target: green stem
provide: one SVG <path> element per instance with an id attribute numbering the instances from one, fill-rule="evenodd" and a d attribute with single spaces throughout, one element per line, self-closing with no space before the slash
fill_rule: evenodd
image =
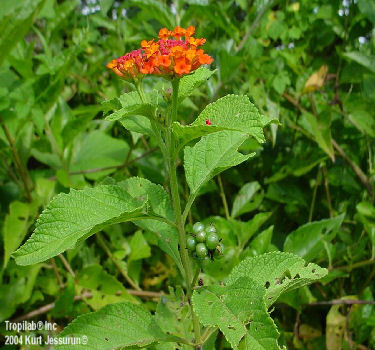
<path id="1" fill-rule="evenodd" d="M 116 258 L 112 255 L 111 251 L 108 247 L 104 239 L 99 232 L 98 234 L 97 232 L 96 239 L 100 245 L 114 264 L 118 270 L 129 284 L 137 291 L 141 291 L 141 288 L 131 279 L 127 273 L 123 268 Z"/>
<path id="2" fill-rule="evenodd" d="M 142 88 L 141 81 L 142 80 L 136 80 L 134 83 L 136 87 L 138 93 L 143 103 L 146 103 L 147 101 L 146 97 Z"/>
<path id="3" fill-rule="evenodd" d="M 185 280 L 187 288 L 187 296 L 190 304 L 196 343 L 200 344 L 201 340 L 200 331 L 200 326 L 199 321 L 193 310 L 191 302 L 192 288 L 191 284 L 193 280 L 193 277 L 191 265 L 186 245 L 186 235 L 184 227 L 184 223 L 182 215 L 180 197 L 178 187 L 176 163 L 177 153 L 176 147 L 171 128 L 173 121 L 177 119 L 177 110 L 178 94 L 179 80 L 177 79 L 172 81 L 173 92 L 171 113 L 168 114 L 167 119 L 167 125 L 165 137 L 166 141 L 167 157 L 170 185 L 173 207 L 175 212 L 175 216 L 178 233 L 180 255 L 184 269 L 185 275 Z"/>
<path id="4" fill-rule="evenodd" d="M 218 180 L 220 191 L 220 195 L 222 199 L 223 204 L 225 212 L 226 219 L 229 220 L 230 216 L 228 206 L 224 189 L 222 182 L 221 177 L 222 176 L 218 175 Z"/>

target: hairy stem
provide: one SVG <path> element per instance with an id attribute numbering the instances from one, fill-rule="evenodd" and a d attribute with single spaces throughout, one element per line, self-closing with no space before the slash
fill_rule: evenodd
<path id="1" fill-rule="evenodd" d="M 193 279 L 192 269 L 186 245 L 186 235 L 184 227 L 184 222 L 181 210 L 181 205 L 178 184 L 176 164 L 177 152 L 176 147 L 171 128 L 173 121 L 177 119 L 177 108 L 178 96 L 179 80 L 177 79 L 172 81 L 173 91 L 172 104 L 171 111 L 167 117 L 167 125 L 165 137 L 167 152 L 167 159 L 171 194 L 173 206 L 175 213 L 175 217 L 178 233 L 180 255 L 184 269 L 186 286 L 187 286 L 187 296 L 190 304 L 196 343 L 199 344 L 201 340 L 200 333 L 200 325 L 197 316 L 195 315 L 191 304 L 192 288 L 191 284 Z"/>

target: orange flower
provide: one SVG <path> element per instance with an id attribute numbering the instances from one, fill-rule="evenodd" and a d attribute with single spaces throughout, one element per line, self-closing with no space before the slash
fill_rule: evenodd
<path id="1" fill-rule="evenodd" d="M 168 39 L 171 35 L 172 37 L 172 32 L 165 28 L 161 28 L 163 29 L 160 29 L 158 37 L 160 38 L 158 39 Z"/>
<path id="2" fill-rule="evenodd" d="M 194 47 L 202 46 L 205 43 L 206 39 L 202 38 L 197 38 L 189 37 L 188 40 L 190 45 Z"/>
<path id="3" fill-rule="evenodd" d="M 180 58 L 176 60 L 174 68 L 175 73 L 176 73 L 179 75 L 189 74 L 191 70 L 191 66 L 185 58 Z"/>
<path id="4" fill-rule="evenodd" d="M 195 32 L 195 28 L 194 26 L 190 26 L 186 29 L 185 38 L 186 36 L 186 40 L 187 38 L 192 36 L 192 34 L 193 36 Z"/>
<path id="5" fill-rule="evenodd" d="M 178 39 L 180 39 L 180 37 L 185 36 L 186 31 L 185 29 L 178 26 L 177 25 L 174 30 L 172 35 Z"/>
<path id="6" fill-rule="evenodd" d="M 195 27 L 191 26 L 185 29 L 178 26 L 171 31 L 163 27 L 159 32 L 159 40 L 155 42 L 154 39 L 148 41 L 142 40 L 140 49 L 132 51 L 123 56 L 108 63 L 106 66 L 123 79 L 132 80 L 142 79 L 145 75 L 150 74 L 162 76 L 171 79 L 188 74 L 195 70 L 204 64 L 209 64 L 214 60 L 202 50 L 197 48 L 205 43 L 206 39 L 202 38 L 194 38 Z"/>
<path id="7" fill-rule="evenodd" d="M 169 67 L 172 63 L 172 62 L 169 55 L 161 55 L 157 57 L 156 64 L 160 66 L 167 67 Z"/>

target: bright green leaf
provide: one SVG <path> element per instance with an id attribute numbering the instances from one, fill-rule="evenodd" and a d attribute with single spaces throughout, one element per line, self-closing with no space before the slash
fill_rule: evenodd
<path id="1" fill-rule="evenodd" d="M 312 260 L 320 254 L 324 249 L 324 241 L 328 242 L 332 240 L 340 227 L 344 218 L 344 214 L 331 218 L 305 224 L 289 234 L 284 243 L 284 251 L 293 253 L 302 257 L 308 261 Z"/>
<path id="2" fill-rule="evenodd" d="M 129 262 L 131 261 L 143 259 L 151 256 L 151 249 L 147 242 L 143 236 L 142 232 L 138 231 L 137 231 L 132 238 L 130 242 L 131 253 L 129 257 Z"/>
<path id="3" fill-rule="evenodd" d="M 261 203 L 257 199 L 259 196 L 256 196 L 257 192 L 262 188 L 257 181 L 256 181 L 245 184 L 241 189 L 234 199 L 231 215 L 232 218 L 234 218 L 245 213 L 250 212 L 255 209 Z M 260 197 L 260 201 L 262 198 Z"/>
<path id="4" fill-rule="evenodd" d="M 204 326 L 217 326 L 222 332 L 235 350 L 242 338 L 247 334 L 248 341 L 254 346 L 250 349 L 269 350 L 279 349 L 277 342 L 278 332 L 275 325 L 269 315 L 263 300 L 264 298 L 265 289 L 250 278 L 241 276 L 230 285 L 226 286 L 210 286 L 194 291 L 192 299 L 194 310 Z M 248 322 L 250 326 L 249 331 L 245 326 Z"/>
<path id="5" fill-rule="evenodd" d="M 249 100 L 247 96 L 228 95 L 206 106 L 206 107 L 192 124 L 184 126 L 177 122 L 173 123 L 173 132 L 181 147 L 192 140 L 208 134 L 223 130 L 239 131 L 255 138 L 258 142 L 262 143 L 266 141 L 263 134 L 263 128 L 274 120 L 270 119 L 259 113 L 257 109 Z M 206 125 L 207 118 L 211 123 L 211 125 Z"/>
<path id="6" fill-rule="evenodd" d="M 33 223 L 37 208 L 36 203 L 24 203 L 16 201 L 11 203 L 9 207 L 9 214 L 6 215 L 4 222 L 3 230 L 4 250 L 4 266 L 5 268 L 12 253 L 16 250 L 26 235 L 31 224 Z"/>
<path id="7" fill-rule="evenodd" d="M 227 279 L 227 285 L 233 285 L 241 277 L 250 277 L 256 283 L 261 286 L 265 286 L 267 290 L 266 292 L 265 301 L 268 307 L 275 303 L 279 296 L 286 292 L 312 283 L 327 275 L 327 270 L 315 264 L 310 263 L 305 267 L 305 261 L 300 257 L 290 253 L 275 252 L 271 252 L 258 256 L 245 259 L 237 266 L 233 270 Z"/>
<path id="8" fill-rule="evenodd" d="M 17 264 L 24 265 L 28 265 L 43 261 L 59 254 L 66 250 L 74 247 L 76 243 L 85 239 L 109 225 L 130 220 L 142 215 L 142 210 L 145 204 L 145 200 L 141 201 L 135 199 L 121 187 L 114 185 L 105 185 L 92 188 L 87 188 L 79 191 L 72 189 L 69 194 L 60 194 L 54 198 L 40 216 L 36 224 L 36 228 L 33 234 L 24 245 L 19 248 L 13 255 L 16 259 Z"/>
<path id="9" fill-rule="evenodd" d="M 202 137 L 202 139 L 192 147 L 185 147 L 184 165 L 186 174 L 186 179 L 193 196 L 197 194 L 199 189 L 213 177 L 223 171 L 230 167 L 235 166 L 245 161 L 256 154 L 255 153 L 244 155 L 237 151 L 238 147 L 244 142 L 247 137 L 244 133 L 232 131 L 222 131 Z"/>
<path id="10" fill-rule="evenodd" d="M 60 338 L 65 337 L 81 337 L 86 336 L 87 344 L 73 345 L 63 345 L 58 347 L 58 349 L 66 350 L 85 349 L 102 350 L 133 346 L 144 347 L 156 342 L 167 338 L 156 323 L 152 315 L 142 307 L 127 302 L 108 305 L 98 311 L 80 316 L 67 326 L 59 335 Z"/>
<path id="11" fill-rule="evenodd" d="M 204 67 L 200 67 L 200 68 L 196 70 L 192 73 L 181 78 L 179 83 L 178 96 L 179 102 L 181 102 L 187 97 L 191 95 L 196 88 L 197 88 L 210 78 L 217 70 L 212 71 Z"/>

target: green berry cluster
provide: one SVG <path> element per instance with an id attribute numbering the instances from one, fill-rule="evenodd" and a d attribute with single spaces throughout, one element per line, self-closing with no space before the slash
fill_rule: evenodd
<path id="1" fill-rule="evenodd" d="M 192 253 L 192 255 L 197 257 L 200 259 L 211 260 L 222 257 L 224 248 L 222 243 L 220 243 L 221 240 L 218 235 L 215 227 L 212 223 L 206 227 L 200 222 L 196 222 L 193 226 L 193 233 L 187 237 L 186 244 L 187 249 Z"/>

